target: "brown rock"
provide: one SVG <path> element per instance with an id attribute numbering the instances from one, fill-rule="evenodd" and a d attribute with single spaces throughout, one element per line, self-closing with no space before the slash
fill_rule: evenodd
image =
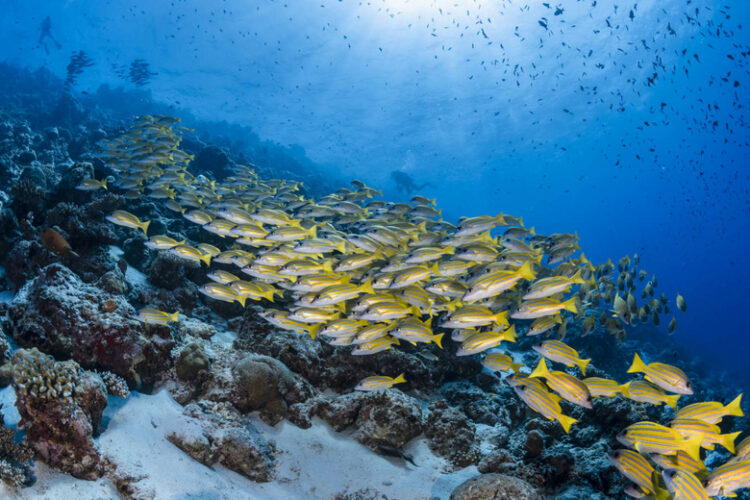
<path id="1" fill-rule="evenodd" d="M 461 484 L 451 493 L 450 500 L 542 500 L 542 498 L 536 490 L 528 483 L 515 477 L 494 473 L 480 475 L 470 479 Z"/>

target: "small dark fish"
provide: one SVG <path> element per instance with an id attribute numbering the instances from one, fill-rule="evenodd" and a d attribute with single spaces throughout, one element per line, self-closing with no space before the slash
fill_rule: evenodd
<path id="1" fill-rule="evenodd" d="M 40 233 L 40 241 L 45 248 L 56 255 L 67 258 L 72 257 L 79 257 L 79 255 L 72 250 L 69 244 L 59 232 L 51 228 L 47 228 Z"/>
<path id="2" fill-rule="evenodd" d="M 401 449 L 396 447 L 389 443 L 384 441 L 378 441 L 376 444 L 378 451 L 384 455 L 396 457 L 399 457 L 407 461 L 416 466 L 417 465 L 414 461 L 412 456 L 408 454 Z"/>

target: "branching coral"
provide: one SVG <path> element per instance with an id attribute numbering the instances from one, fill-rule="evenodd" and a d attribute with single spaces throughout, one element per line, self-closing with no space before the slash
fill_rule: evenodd
<path id="1" fill-rule="evenodd" d="M 56 362 L 50 357 L 45 355 L 35 348 L 34 349 L 18 351 L 12 358 L 12 370 L 16 393 L 20 396 L 30 395 L 35 398 L 48 399 L 64 398 L 71 399 L 75 397 L 79 380 L 79 373 L 80 367 L 74 361 Z"/>

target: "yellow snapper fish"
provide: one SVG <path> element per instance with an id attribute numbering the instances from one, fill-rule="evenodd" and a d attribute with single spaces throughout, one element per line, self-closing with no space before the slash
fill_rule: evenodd
<path id="1" fill-rule="evenodd" d="M 526 300 L 541 298 L 545 298 L 559 293 L 566 292 L 573 284 L 584 284 L 585 280 L 581 276 L 581 271 L 579 270 L 571 277 L 557 276 L 539 279 L 532 283 L 527 293 L 525 293 L 521 299 Z"/>
<path id="2" fill-rule="evenodd" d="M 634 483 L 643 491 L 647 494 L 656 497 L 656 491 L 652 479 L 655 469 L 647 459 L 642 455 L 635 451 L 627 449 L 621 449 L 608 452 L 608 459 L 622 475 Z M 661 492 L 661 496 L 656 498 L 666 498 Z"/>
<path id="3" fill-rule="evenodd" d="M 394 301 L 386 301 L 372 304 L 364 311 L 358 314 L 357 318 L 369 321 L 387 321 L 404 317 L 412 314 L 416 316 L 420 315 L 419 310 L 413 306 Z"/>
<path id="4" fill-rule="evenodd" d="M 289 319 L 289 312 L 276 309 L 266 309 L 259 313 L 259 315 L 268 322 L 282 329 L 293 331 L 299 333 L 309 333 L 312 339 L 314 340 L 323 325 L 321 324 L 314 324 L 312 325 L 296 321 Z"/>
<path id="5" fill-rule="evenodd" d="M 590 377 L 582 380 L 588 389 L 592 397 L 614 397 L 621 393 L 621 385 L 616 381 L 604 378 L 594 377 Z"/>
<path id="6" fill-rule="evenodd" d="M 292 310 L 289 314 L 289 319 L 304 323 L 323 323 L 337 319 L 341 316 L 340 312 L 335 310 L 309 307 L 299 307 Z"/>
<path id="7" fill-rule="evenodd" d="M 576 297 L 572 297 L 568 300 L 563 302 L 553 298 L 549 298 L 533 299 L 522 302 L 516 311 L 510 314 L 510 317 L 516 319 L 533 319 L 546 316 L 550 316 L 555 314 L 562 310 L 567 310 L 575 314 L 579 313 L 576 303 Z"/>
<path id="8" fill-rule="evenodd" d="M 351 276 L 331 273 L 317 273 L 299 277 L 292 286 L 291 289 L 296 292 L 318 292 L 328 287 L 349 282 Z"/>
<path id="9" fill-rule="evenodd" d="M 500 332 L 493 331 L 479 332 L 473 334 L 465 339 L 457 351 L 455 356 L 465 356 L 480 353 L 495 347 L 504 341 L 511 342 L 515 342 L 517 337 L 515 329 L 515 325 L 511 325 L 510 327 Z"/>
<path id="10" fill-rule="evenodd" d="M 687 418 L 701 420 L 710 424 L 718 424 L 726 416 L 742 417 L 745 415 L 740 407 L 742 400 L 742 393 L 726 406 L 717 401 L 706 401 L 698 403 L 694 403 L 680 408 L 674 415 L 673 419 Z"/>
<path id="11" fill-rule="evenodd" d="M 488 274 L 479 278 L 473 282 L 462 298 L 463 302 L 473 302 L 497 295 L 513 287 L 522 279 L 530 281 L 534 279 L 535 275 L 530 265 L 527 261 L 518 270 L 500 270 L 491 272 Z"/>
<path id="12" fill-rule="evenodd" d="M 669 405 L 674 410 L 676 410 L 678 401 L 681 395 L 668 395 L 659 387 L 645 380 L 634 380 L 622 385 L 619 391 L 626 397 L 634 401 L 658 405 L 665 403 Z"/>
<path id="13" fill-rule="evenodd" d="M 702 447 L 706 449 L 713 450 L 715 444 L 720 444 L 731 453 L 734 454 L 735 450 L 734 442 L 741 432 L 721 434 L 718 425 L 714 424 L 709 424 L 703 421 L 695 419 L 674 419 L 669 423 L 669 427 L 676 430 L 685 437 L 698 436 L 702 438 Z"/>
<path id="14" fill-rule="evenodd" d="M 370 355 L 390 349 L 394 345 L 398 345 L 400 340 L 389 336 L 383 336 L 358 345 L 351 353 L 353 355 Z"/>
<path id="15" fill-rule="evenodd" d="M 478 326 L 485 326 L 493 323 L 499 326 L 506 326 L 509 324 L 507 318 L 508 314 L 507 310 L 495 313 L 485 306 L 475 305 L 467 305 L 453 312 L 446 321 L 439 325 L 444 328 L 453 328 L 466 329 Z"/>
<path id="16" fill-rule="evenodd" d="M 335 338 L 336 337 L 344 337 L 353 336 L 364 327 L 370 324 L 366 321 L 349 318 L 342 318 L 326 323 L 319 333 L 321 335 Z"/>
<path id="17" fill-rule="evenodd" d="M 356 332 L 356 336 L 351 343 L 355 344 L 364 344 L 376 339 L 384 337 L 395 327 L 396 323 L 395 320 L 388 323 L 368 323 Z"/>
<path id="18" fill-rule="evenodd" d="M 396 338 L 416 344 L 417 342 L 426 343 L 434 342 L 438 347 L 442 349 L 441 341 L 444 334 L 433 334 L 431 327 L 431 318 L 424 322 L 412 317 L 400 319 L 391 330 L 390 335 Z"/>
<path id="19" fill-rule="evenodd" d="M 167 250 L 179 245 L 185 244 L 185 240 L 178 241 L 172 238 L 165 235 L 155 235 L 148 238 L 150 239 L 143 244 L 150 249 L 157 250 Z"/>
<path id="20" fill-rule="evenodd" d="M 663 469 L 672 469 L 685 470 L 694 474 L 700 478 L 704 478 L 709 474 L 705 464 L 701 460 L 697 460 L 691 457 L 685 452 L 679 449 L 675 455 L 667 455 L 651 454 L 649 457 L 654 463 Z"/>
<path id="21" fill-rule="evenodd" d="M 674 496 L 675 499 L 686 500 L 711 500 L 700 480 L 692 473 L 682 470 L 667 470 L 662 473 L 665 482 L 669 490 Z"/>
<path id="22" fill-rule="evenodd" d="M 81 183 L 76 186 L 76 189 L 84 191 L 95 191 L 101 189 L 107 190 L 107 179 L 98 180 L 93 178 L 82 179 Z"/>
<path id="23" fill-rule="evenodd" d="M 403 373 L 394 378 L 386 376 L 374 376 L 368 377 L 359 382 L 355 388 L 355 390 L 364 391 L 371 391 L 387 389 L 391 388 L 393 385 L 406 382 L 406 380 Z"/>
<path id="24" fill-rule="evenodd" d="M 736 496 L 735 492 L 740 489 L 750 487 L 750 460 L 743 460 L 739 461 L 731 461 L 715 468 L 710 473 L 704 482 L 706 493 L 709 497 L 720 496 L 731 497 Z"/>
<path id="25" fill-rule="evenodd" d="M 239 302 L 243 308 L 245 305 L 247 295 L 239 295 L 234 289 L 226 285 L 214 282 L 213 282 L 202 285 L 199 289 L 199 292 L 214 299 L 226 302 Z"/>
<path id="26" fill-rule="evenodd" d="M 583 376 L 585 376 L 586 367 L 592 359 L 581 359 L 577 351 L 573 348 L 559 340 L 551 339 L 553 340 L 546 340 L 531 347 L 536 351 L 549 360 L 558 362 L 569 367 L 578 366 Z"/>
<path id="27" fill-rule="evenodd" d="M 514 363 L 512 358 L 508 355 L 503 353 L 494 352 L 492 353 L 487 353 L 482 360 L 483 366 L 492 371 L 511 371 L 518 373 L 523 366 L 523 363 Z"/>
<path id="28" fill-rule="evenodd" d="M 210 253 L 205 253 L 198 249 L 190 245 L 185 244 L 181 244 L 169 249 L 169 252 L 183 259 L 195 262 L 203 262 L 209 267 L 212 256 Z"/>
<path id="29" fill-rule="evenodd" d="M 229 284 L 233 282 L 240 281 L 240 278 L 233 274 L 227 271 L 223 270 L 215 270 L 208 273 L 206 276 L 213 281 L 222 284 Z"/>
<path id="30" fill-rule="evenodd" d="M 549 371 L 546 365 L 544 358 L 541 358 L 537 366 L 528 377 L 533 378 L 544 378 L 548 386 L 563 398 L 570 402 L 586 408 L 593 408 L 592 401 L 592 397 L 586 386 L 581 380 L 565 372 L 559 371 Z"/>
<path id="31" fill-rule="evenodd" d="M 557 420 L 561 425 L 567 434 L 573 424 L 578 420 L 563 414 L 559 403 L 560 397 L 546 390 L 543 385 L 541 386 L 518 379 L 511 376 L 505 380 L 511 385 L 518 396 L 533 410 L 550 420 Z"/>
<path id="32" fill-rule="evenodd" d="M 635 353 L 633 362 L 627 372 L 632 373 L 642 372 L 647 380 L 667 391 L 680 394 L 693 394 L 693 388 L 686 374 L 679 368 L 671 365 L 655 362 L 646 365 L 637 353 Z"/>
<path id="33" fill-rule="evenodd" d="M 154 308 L 146 307 L 139 310 L 135 316 L 138 320 L 148 324 L 166 325 L 170 322 L 177 322 L 179 317 L 179 312 L 177 311 L 171 314 Z"/>
<path id="34" fill-rule="evenodd" d="M 134 215 L 124 210 L 116 210 L 105 217 L 108 221 L 120 226 L 137 229 L 141 229 L 146 235 L 150 221 L 140 221 L 140 219 Z"/>
<path id="35" fill-rule="evenodd" d="M 315 307 L 320 307 L 332 305 L 347 301 L 355 298 L 362 294 L 373 294 L 375 293 L 372 287 L 371 281 L 367 280 L 364 284 L 358 285 L 347 283 L 331 285 L 315 293 L 314 299 L 310 304 Z"/>
<path id="36" fill-rule="evenodd" d="M 529 327 L 526 333 L 527 336 L 532 336 L 539 335 L 552 329 L 557 325 L 562 323 L 562 319 L 560 314 L 554 314 L 556 315 L 540 317 L 534 320 Z"/>
<path id="37" fill-rule="evenodd" d="M 265 299 L 271 302 L 274 302 L 274 295 L 278 292 L 272 285 L 260 282 L 250 282 L 242 280 L 237 280 L 221 284 L 226 284 L 240 296 L 245 296 L 253 300 L 258 300 Z M 230 273 L 226 273 L 223 278 L 226 278 Z"/>
<path id="38" fill-rule="evenodd" d="M 683 450 L 691 457 L 699 460 L 702 439 L 696 436 L 685 438 L 675 430 L 657 423 L 648 421 L 642 421 L 630 425 L 617 435 L 617 440 L 624 445 L 634 449 L 640 453 L 651 453 L 669 455 L 674 455 L 678 450 Z"/>

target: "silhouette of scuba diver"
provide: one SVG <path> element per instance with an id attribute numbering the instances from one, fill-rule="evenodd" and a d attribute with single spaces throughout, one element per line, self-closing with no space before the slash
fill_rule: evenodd
<path id="1" fill-rule="evenodd" d="M 42 46 L 47 54 L 49 54 L 49 50 L 45 39 L 49 38 L 55 45 L 57 49 L 60 49 L 61 47 L 60 43 L 55 39 L 51 32 L 51 20 L 48 15 L 42 22 L 40 26 L 40 35 L 38 43 Z"/>
<path id="2" fill-rule="evenodd" d="M 435 186 L 431 183 L 427 182 L 421 185 L 416 184 L 411 176 L 403 172 L 399 171 L 392 171 L 391 176 L 397 185 L 397 189 L 407 195 L 415 191 L 417 191 L 429 186 Z"/>

